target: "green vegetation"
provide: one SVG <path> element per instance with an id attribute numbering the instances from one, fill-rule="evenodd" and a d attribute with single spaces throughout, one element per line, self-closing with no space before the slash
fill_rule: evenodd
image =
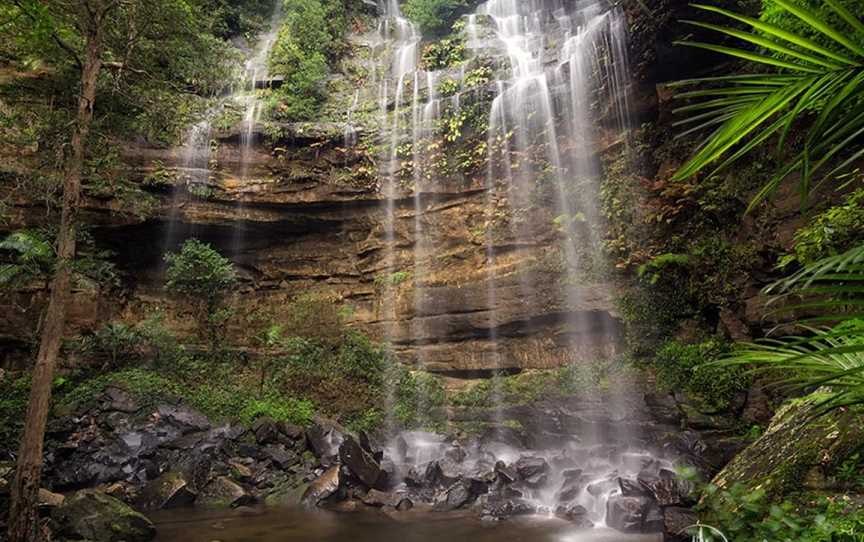
<path id="1" fill-rule="evenodd" d="M 233 313 L 225 304 L 227 298 L 238 281 L 233 265 L 210 246 L 195 239 L 184 242 L 179 253 L 169 253 L 164 257 L 168 265 L 166 276 L 166 290 L 182 298 L 192 306 L 201 330 L 210 343 L 212 354 L 218 350 L 224 327 Z"/>
<path id="2" fill-rule="evenodd" d="M 749 488 L 740 484 L 724 490 L 709 484 L 703 492 L 703 500 L 699 507 L 700 518 L 703 523 L 719 528 L 728 540 L 738 542 L 760 542 L 768 540 L 775 542 L 855 542 L 864 528 L 864 509 L 849 496 L 824 496 L 817 493 L 796 493 L 779 502 L 770 499 L 763 490 Z M 722 540 L 716 533 L 705 530 L 703 539 L 710 542 L 718 542 Z"/>
<path id="3" fill-rule="evenodd" d="M 374 280 L 375 286 L 380 288 L 397 286 L 407 281 L 411 278 L 411 272 L 405 271 L 399 271 L 391 273 L 377 276 Z"/>
<path id="4" fill-rule="evenodd" d="M 442 70 L 459 64 L 465 61 L 466 57 L 465 41 L 458 37 L 454 37 L 436 41 L 425 46 L 422 53 L 422 59 L 423 67 L 428 70 Z"/>
<path id="5" fill-rule="evenodd" d="M 686 41 L 681 44 L 724 54 L 760 65 L 761 73 L 744 73 L 677 82 L 678 87 L 701 85 L 702 89 L 678 93 L 678 99 L 707 98 L 681 107 L 675 111 L 691 115 L 678 123 L 693 126 L 680 135 L 710 127 L 715 130 L 696 154 L 673 175 L 675 180 L 685 180 L 719 161 L 715 171 L 722 169 L 776 135 L 777 144 L 790 158 L 759 191 L 749 204 L 751 209 L 770 195 L 791 172 L 801 172 L 799 188 L 805 203 L 816 181 L 820 184 L 845 170 L 864 154 L 864 149 L 851 150 L 850 145 L 864 127 L 864 114 L 859 110 L 864 98 L 864 78 L 861 71 L 864 59 L 864 26 L 857 17 L 857 3 L 825 2 L 820 12 L 811 10 L 802 3 L 791 0 L 771 0 L 771 8 L 764 13 L 771 24 L 714 6 L 698 5 L 699 8 L 751 26 L 756 32 L 746 32 L 705 22 L 689 21 L 694 26 L 716 31 L 762 48 L 757 52 L 707 43 Z M 790 138 L 793 128 L 805 131 L 802 138 Z M 808 38 L 822 34 L 824 47 Z M 802 121 L 805 113 L 816 119 L 807 125 Z"/>
<path id="6" fill-rule="evenodd" d="M 627 366 L 621 360 L 611 359 L 602 361 L 575 363 L 554 370 L 530 371 L 511 376 L 497 375 L 455 393 L 449 399 L 451 403 L 456 406 L 479 408 L 487 408 L 495 406 L 497 401 L 507 405 L 529 404 L 562 396 L 605 391 L 627 378 Z"/>
<path id="7" fill-rule="evenodd" d="M 711 364 L 729 351 L 731 345 L 716 339 L 710 339 L 704 342 L 693 344 L 683 344 L 677 341 L 669 341 L 658 350 L 653 362 L 657 377 L 658 388 L 665 392 L 686 392 L 688 396 L 697 399 L 705 410 L 718 411 L 727 408 L 737 394 L 749 388 L 750 380 L 742 367 L 719 367 Z"/>
<path id="8" fill-rule="evenodd" d="M 795 232 L 793 252 L 785 256 L 780 260 L 779 267 L 784 268 L 794 262 L 803 265 L 811 264 L 821 258 L 835 255 L 848 249 L 864 236 L 864 189 L 858 189 L 846 196 L 843 203 L 830 207 L 814 216 L 808 225 Z"/>
<path id="9" fill-rule="evenodd" d="M 794 322 L 800 327 L 800 335 L 741 344 L 725 359 L 717 363 L 725 368 L 743 365 L 756 366 L 759 370 L 776 373 L 789 388 L 808 390 L 823 388 L 829 391 L 817 410 L 822 413 L 835 409 L 864 403 L 864 315 L 861 311 L 862 302 L 861 285 L 864 280 L 864 246 L 858 246 L 840 255 L 828 257 L 811 264 L 789 277 L 766 288 L 766 293 L 776 296 L 774 301 L 777 313 L 795 316 L 802 313 L 819 315 L 810 317 L 797 317 Z"/>
<path id="10" fill-rule="evenodd" d="M 425 35 L 441 35 L 447 32 L 459 16 L 467 10 L 468 5 L 466 0 L 407 0 L 402 7 L 404 14 L 419 27 L 420 31 Z"/>
<path id="11" fill-rule="evenodd" d="M 269 95 L 270 115 L 274 120 L 293 121 L 304 121 L 313 120 L 319 111 L 324 98 L 324 82 L 329 72 L 329 64 L 340 54 L 341 46 L 339 41 L 346 28 L 350 12 L 340 0 L 283 0 L 284 20 L 269 59 L 271 74 L 284 76 L 284 84 Z"/>

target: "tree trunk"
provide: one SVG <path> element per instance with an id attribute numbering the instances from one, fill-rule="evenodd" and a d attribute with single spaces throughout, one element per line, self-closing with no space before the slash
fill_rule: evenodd
<path id="1" fill-rule="evenodd" d="M 31 380 L 31 387 L 24 431 L 20 445 L 15 477 L 11 491 L 12 502 L 10 510 L 8 534 L 10 542 L 29 542 L 41 540 L 41 533 L 37 508 L 43 459 L 44 434 L 49 410 L 54 372 L 64 332 L 76 247 L 76 217 L 79 205 L 85 150 L 92 119 L 98 75 L 101 68 L 104 11 L 94 12 L 87 29 L 84 60 L 81 77 L 81 88 L 76 119 L 66 171 L 60 227 L 58 235 L 58 257 L 50 287 L 50 298 L 44 321 L 39 349 Z"/>

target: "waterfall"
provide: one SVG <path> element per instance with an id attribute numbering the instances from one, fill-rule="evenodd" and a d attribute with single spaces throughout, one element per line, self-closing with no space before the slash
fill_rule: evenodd
<path id="1" fill-rule="evenodd" d="M 256 129 L 261 117 L 261 101 L 257 92 L 258 88 L 268 86 L 269 71 L 268 67 L 270 54 L 275 43 L 281 26 L 282 12 L 282 0 L 276 0 L 273 11 L 270 17 L 268 30 L 260 36 L 254 49 L 245 64 L 239 86 L 230 98 L 237 102 L 244 110 L 240 134 L 240 178 L 242 191 L 251 179 L 249 168 L 254 158 L 253 154 L 258 140 Z M 236 262 L 241 259 L 245 240 L 245 228 L 240 224 L 233 228 L 231 253 Z M 237 198 L 237 215 L 243 220 L 245 213 L 245 206 L 243 196 Z"/>
<path id="2" fill-rule="evenodd" d="M 486 186 L 491 193 L 499 182 L 503 184 L 512 213 L 523 217 L 510 225 L 515 245 L 530 247 L 536 220 L 532 197 L 541 185 L 552 182 L 556 223 L 562 232 L 559 249 L 564 258 L 566 303 L 578 316 L 582 293 L 571 281 L 595 258 L 590 249 L 599 246 L 597 199 L 599 169 L 595 155 L 598 134 L 596 116 L 591 108 L 598 95 L 613 106 L 614 128 L 622 134 L 628 126 L 626 97 L 627 65 L 623 16 L 617 8 L 607 8 L 598 3 L 581 3 L 571 11 L 567 4 L 540 0 L 488 0 L 476 12 L 491 19 L 498 48 L 509 63 L 509 77 L 496 81 L 496 95 L 491 106 L 489 132 L 489 159 Z M 599 473 L 578 496 L 578 502 L 587 508 L 595 524 L 604 525 L 607 499 L 617 491 L 616 476 L 636 473 L 642 464 L 640 452 L 630 452 L 635 457 L 593 457 L 588 446 L 574 444 L 569 452 L 590 458 L 587 466 Z M 559 472 L 555 480 L 534 496 L 540 508 L 553 509 L 556 498 L 555 490 L 564 481 Z M 494 276 L 494 247 L 487 246 L 487 259 L 490 269 L 488 301 L 494 313 L 496 295 Z M 536 286 L 527 272 L 520 283 L 524 302 L 536 303 Z M 575 442 L 600 443 L 605 437 L 586 423 L 586 434 L 574 435 Z M 469 17 L 466 27 L 470 46 L 480 46 L 476 14 Z M 574 360 L 580 359 L 580 350 L 596 351 L 592 347 L 575 340 L 568 347 Z M 577 330 L 590 327 L 584 316 L 567 323 Z M 489 194 L 486 201 L 493 206 L 494 198 Z M 612 412 L 618 405 L 606 405 Z M 490 331 L 490 341 L 497 337 Z"/>

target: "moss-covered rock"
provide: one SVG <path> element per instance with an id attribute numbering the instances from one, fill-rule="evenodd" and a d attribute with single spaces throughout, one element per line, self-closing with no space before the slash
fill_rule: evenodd
<path id="1" fill-rule="evenodd" d="M 82 490 L 66 498 L 64 504 L 52 511 L 52 518 L 57 524 L 56 536 L 74 539 L 87 539 L 102 542 L 145 542 L 151 540 L 156 534 L 155 528 L 151 521 L 119 500 L 94 490 Z"/>
<path id="2" fill-rule="evenodd" d="M 864 443 L 864 413 L 856 409 L 839 410 L 817 418 L 813 418 L 815 406 L 821 398 L 818 393 L 805 398 L 787 403 L 777 412 L 768 428 L 763 435 L 734 458 L 715 478 L 713 483 L 722 489 L 741 484 L 753 490 L 764 490 L 768 496 L 777 497 L 799 488 L 808 476 L 818 473 L 825 475 L 831 472 Z"/>

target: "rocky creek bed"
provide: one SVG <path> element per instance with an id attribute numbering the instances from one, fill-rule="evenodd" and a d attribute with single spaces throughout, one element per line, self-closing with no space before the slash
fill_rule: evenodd
<path id="1" fill-rule="evenodd" d="M 589 532 L 601 537 L 610 530 L 620 533 L 666 535 L 667 539 L 693 522 L 691 485 L 677 476 L 676 466 L 687 465 L 710 471 L 706 451 L 711 447 L 697 434 L 648 420 L 630 420 L 630 427 L 618 420 L 591 418 L 590 409 L 576 412 L 561 405 L 522 407 L 509 415 L 525 418 L 524 428 L 500 427 L 472 437 L 406 431 L 387 439 L 361 432 L 355 434 L 324 418 L 305 428 L 263 418 L 248 428 L 228 423 L 216 424 L 181 402 L 144 405 L 121 387 L 109 387 L 94 403 L 50 424 L 43 506 L 55 539 L 150 540 L 157 532 L 148 516 L 197 517 L 211 513 L 258 514 L 279 519 L 284 512 L 266 512 L 270 509 L 325 509 L 338 512 L 361 511 L 403 521 L 429 521 L 454 515 L 486 524 L 543 517 L 568 530 Z M 7 463 L 2 469 L 8 484 L 13 465 Z M 583 441 L 573 435 L 593 435 Z"/>

